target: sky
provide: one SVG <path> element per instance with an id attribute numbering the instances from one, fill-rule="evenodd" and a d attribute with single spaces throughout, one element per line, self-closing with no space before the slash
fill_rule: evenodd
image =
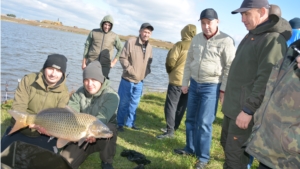
<path id="1" fill-rule="evenodd" d="M 158 39 L 175 43 L 181 40 L 180 32 L 183 27 L 188 24 L 193 24 L 197 26 L 197 33 L 202 32 L 199 20 L 198 22 L 201 11 L 207 8 L 212 8 L 217 11 L 219 19 L 219 29 L 234 38 L 236 44 L 240 42 L 247 32 L 246 28 L 241 21 L 241 14 L 232 15 L 230 12 L 240 7 L 242 0 L 152 0 L 148 1 L 144 0 L 59 0 L 1 0 L 1 14 L 14 14 L 19 18 L 34 20 L 46 20 L 61 21 L 63 25 L 74 26 L 90 30 L 98 28 L 101 21 L 105 15 L 111 15 L 114 19 L 113 31 L 118 34 L 123 35 L 137 35 L 141 24 L 148 21 L 154 28 L 152 34 L 152 38 Z M 282 13 L 282 17 L 289 21 L 291 19 L 295 17 L 300 17 L 299 7 L 300 5 L 300 0 L 269 0 L 269 3 L 278 5 L 281 9 Z"/>

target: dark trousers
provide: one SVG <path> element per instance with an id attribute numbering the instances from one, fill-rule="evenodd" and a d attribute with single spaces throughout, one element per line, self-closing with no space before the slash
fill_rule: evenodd
<path id="1" fill-rule="evenodd" d="M 245 148 L 244 145 L 251 133 L 253 125 L 253 119 L 250 123 L 247 129 L 241 129 L 237 126 L 235 122 L 236 120 L 230 118 L 226 116 L 225 115 L 223 121 L 222 125 L 221 140 L 221 144 L 225 153 L 225 162 L 223 166 L 223 169 L 247 169 L 247 166 L 250 160 L 250 156 L 249 154 L 245 152 Z"/>
<path id="2" fill-rule="evenodd" d="M 116 125 L 108 122 L 107 126 L 113 133 L 113 137 L 109 139 L 97 139 L 95 143 L 90 144 L 89 143 L 85 150 L 83 145 L 87 142 L 84 142 L 82 147 L 81 145 L 80 148 L 77 143 L 71 143 L 66 146 L 61 152 L 60 154 L 71 164 L 72 168 L 77 169 L 85 160 L 89 155 L 95 152 L 99 152 L 100 158 L 103 162 L 112 164 L 116 151 L 117 133 Z"/>
<path id="3" fill-rule="evenodd" d="M 55 152 L 54 147 L 56 147 L 57 138 L 54 138 L 49 141 L 50 137 L 45 135 L 41 135 L 34 137 L 30 137 L 26 135 L 25 135 L 19 131 L 16 132 L 10 135 L 8 135 L 12 127 L 8 127 L 1 140 L 1 152 L 2 152 L 11 144 L 16 141 L 20 141 L 38 146 L 53 152 Z"/>
<path id="4" fill-rule="evenodd" d="M 165 117 L 167 125 L 167 129 L 168 133 L 173 133 L 175 132 L 173 131 L 178 129 L 185 112 L 187 107 L 188 94 L 183 94 L 181 90 L 181 86 L 175 86 L 169 83 L 167 93 L 164 110 L 165 114 Z"/>
<path id="5" fill-rule="evenodd" d="M 256 169 L 273 169 L 261 163 L 259 163 L 259 167 Z"/>

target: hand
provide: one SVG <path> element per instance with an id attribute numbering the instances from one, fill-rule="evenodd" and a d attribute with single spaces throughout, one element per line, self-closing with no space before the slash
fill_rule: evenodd
<path id="1" fill-rule="evenodd" d="M 237 117 L 236 120 L 236 124 L 239 128 L 243 129 L 247 129 L 250 122 L 252 118 L 252 115 L 249 115 L 242 111 L 241 111 Z"/>
<path id="2" fill-rule="evenodd" d="M 219 100 L 221 104 L 222 105 L 223 105 L 224 97 L 225 92 L 224 94 L 224 92 L 220 92 L 219 96 Z"/>
<path id="3" fill-rule="evenodd" d="M 46 128 L 41 127 L 41 126 L 33 124 L 31 124 L 30 123 L 29 128 L 37 130 L 40 134 L 44 134 L 50 136 L 52 136 L 48 133 L 47 132 L 45 129 Z"/>
<path id="4" fill-rule="evenodd" d="M 92 137 L 88 137 L 90 138 L 86 138 L 85 142 L 86 141 L 90 143 L 92 143 L 96 142 L 96 138 Z"/>
<path id="5" fill-rule="evenodd" d="M 110 65 L 111 68 L 114 67 L 118 60 L 116 59 L 114 59 L 111 63 L 111 67 Z"/>
<path id="6" fill-rule="evenodd" d="M 300 55 L 298 56 L 297 56 L 296 60 L 298 64 L 297 65 L 300 70 Z"/>
<path id="7" fill-rule="evenodd" d="M 182 86 L 181 89 L 183 93 L 183 94 L 187 94 L 188 92 L 188 86 Z"/>
<path id="8" fill-rule="evenodd" d="M 84 70 L 86 66 L 86 64 L 84 62 L 82 65 L 82 70 Z"/>

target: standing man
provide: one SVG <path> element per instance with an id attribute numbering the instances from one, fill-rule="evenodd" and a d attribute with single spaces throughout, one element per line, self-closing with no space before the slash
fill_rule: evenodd
<path id="1" fill-rule="evenodd" d="M 162 135 L 157 136 L 158 139 L 168 138 L 172 138 L 174 134 L 174 131 L 178 129 L 187 106 L 187 100 L 189 95 L 182 93 L 181 89 L 182 83 L 183 73 L 187 55 L 188 50 L 192 39 L 196 34 L 196 26 L 191 24 L 187 24 L 181 31 L 181 41 L 177 42 L 169 52 L 166 59 L 166 70 L 168 74 L 169 78 L 169 82 L 166 99 L 164 111 L 165 113 L 165 117 L 167 125 L 166 130 Z"/>
<path id="2" fill-rule="evenodd" d="M 19 84 L 15 94 L 14 100 L 12 105 L 12 109 L 21 112 L 26 112 L 30 114 L 36 114 L 45 109 L 50 108 L 64 108 L 69 100 L 69 94 L 68 89 L 66 85 L 66 76 L 65 74 L 67 66 L 67 58 L 63 55 L 57 54 L 49 55 L 42 68 L 39 73 L 32 73 L 24 76 Z M 15 121 L 12 117 L 11 124 L 7 129 L 1 140 L 1 152 L 6 148 L 12 143 L 16 141 L 20 141 L 39 146 L 53 152 L 57 150 L 52 147 L 56 147 L 56 143 L 57 139 L 55 138 L 48 141 L 51 137 L 41 134 L 37 130 L 32 130 L 28 127 L 17 131 L 11 135 L 7 135 L 10 131 L 15 122 Z"/>
<path id="3" fill-rule="evenodd" d="M 220 31 L 218 27 L 219 19 L 218 21 L 218 16 L 215 10 L 211 8 L 207 8 L 201 12 L 199 21 L 203 32 L 198 34 L 193 38 L 189 49 L 184 71 L 182 86 L 182 93 L 188 93 L 188 100 L 186 120 L 185 122 L 186 126 L 186 145 L 184 149 L 174 149 L 175 153 L 180 154 L 194 154 L 198 159 L 195 168 L 198 169 L 204 169 L 210 158 L 210 150 L 212 135 L 212 124 L 215 118 L 218 104 L 218 98 L 222 104 L 226 85 L 228 72 L 235 53 L 234 40 L 228 35 Z"/>
<path id="4" fill-rule="evenodd" d="M 290 46 L 290 44 L 298 40 L 299 38 L 300 40 L 300 18 L 296 17 L 292 19 L 289 22 L 290 26 L 291 24 L 292 30 L 292 37 L 287 41 L 287 45 Z"/>
<path id="5" fill-rule="evenodd" d="M 120 57 L 120 62 L 122 66 L 123 70 L 122 78 L 119 86 L 118 93 L 120 97 L 120 102 L 117 115 L 118 127 L 118 131 L 124 131 L 123 126 L 125 125 L 130 128 L 137 130 L 139 129 L 134 125 L 136 118 L 136 109 L 139 103 L 142 94 L 143 88 L 143 79 L 151 72 L 150 67 L 152 60 L 152 47 L 148 41 L 154 29 L 153 26 L 148 23 L 143 23 L 140 28 L 139 33 L 139 37 L 133 37 L 129 39 L 125 44 L 122 53 Z"/>
<path id="6" fill-rule="evenodd" d="M 68 144 L 62 151 L 61 154 L 71 165 L 75 169 L 77 169 L 85 160 L 89 155 L 95 152 L 99 152 L 99 154 L 101 161 L 101 165 L 102 169 L 113 169 L 112 163 L 116 152 L 117 131 L 116 122 L 116 117 L 119 100 L 118 94 L 109 86 L 110 81 L 103 76 L 102 71 L 101 64 L 97 61 L 93 61 L 84 69 L 83 74 L 83 86 L 78 89 L 75 93 L 73 93 L 69 101 L 68 105 L 76 111 L 79 112 L 83 112 L 92 115 L 96 117 L 106 125 L 113 133 L 113 137 L 108 139 L 96 139 L 93 137 L 87 138 L 86 141 L 90 143 L 85 150 L 82 146 L 80 147 L 75 143 Z"/>
<path id="7" fill-rule="evenodd" d="M 117 34 L 111 31 L 112 30 L 114 21 L 111 15 L 106 15 L 102 20 L 100 24 L 100 28 L 96 29 L 93 29 L 88 36 L 85 44 L 85 48 L 83 56 L 82 67 L 83 70 L 91 61 L 97 60 L 101 63 L 102 67 L 102 72 L 104 76 L 108 78 L 108 74 L 109 74 L 111 68 L 115 66 L 121 53 L 122 48 L 122 44 Z M 112 59 L 114 52 L 113 48 L 114 46 L 117 50 L 117 54 L 115 56 L 113 60 Z"/>
<path id="8" fill-rule="evenodd" d="M 276 15 L 269 15 L 269 4 L 267 0 L 244 0 L 240 8 L 232 12 L 232 14 L 241 13 L 242 21 L 249 32 L 244 38 L 239 45 L 234 59 L 231 66 L 226 87 L 226 92 L 222 109 L 224 116 L 222 127 L 221 140 L 221 144 L 225 153 L 225 158 L 224 169 L 246 169 L 249 162 L 249 155 L 244 151 L 245 149 L 244 144 L 249 137 L 253 126 L 253 121 L 252 116 L 260 106 L 262 102 L 266 85 L 268 79 L 272 68 L 279 60 L 283 58 L 287 48 L 286 41 L 291 37 L 291 29 L 287 21 Z"/>

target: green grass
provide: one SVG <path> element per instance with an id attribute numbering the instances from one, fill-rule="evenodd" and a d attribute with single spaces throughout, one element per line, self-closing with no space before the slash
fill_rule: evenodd
<path id="1" fill-rule="evenodd" d="M 125 128 L 125 132 L 120 132 L 117 141 L 117 149 L 113 164 L 115 169 L 131 169 L 137 166 L 135 163 L 131 162 L 124 157 L 120 156 L 120 153 L 125 149 L 131 149 L 142 153 L 146 156 L 148 160 L 151 160 L 151 164 L 145 166 L 146 169 L 192 169 L 197 159 L 191 156 L 181 156 L 173 153 L 173 149 L 178 148 L 184 148 L 185 144 L 185 126 L 184 122 L 185 116 L 183 119 L 179 129 L 175 132 L 175 138 L 160 140 L 156 139 L 156 135 L 162 134 L 160 128 L 166 127 L 164 115 L 164 105 L 166 93 L 151 92 L 144 95 L 141 99 L 137 112 L 137 116 L 136 125 L 142 129 L 138 131 Z M 211 149 L 211 159 L 207 167 L 209 169 L 221 169 L 224 161 L 224 153 L 220 143 L 221 126 L 223 115 L 220 111 L 221 107 L 219 106 L 216 119 L 213 125 L 213 137 Z M 81 165 L 80 169 L 96 169 L 100 168 L 100 161 L 98 153 L 94 153 L 88 157 L 86 161 Z M 1 105 L 2 112 L 1 115 L 1 136 L 9 123 L 9 116 L 6 111 L 11 108 L 11 101 Z M 255 159 L 252 169 L 256 168 L 259 164 Z"/>

